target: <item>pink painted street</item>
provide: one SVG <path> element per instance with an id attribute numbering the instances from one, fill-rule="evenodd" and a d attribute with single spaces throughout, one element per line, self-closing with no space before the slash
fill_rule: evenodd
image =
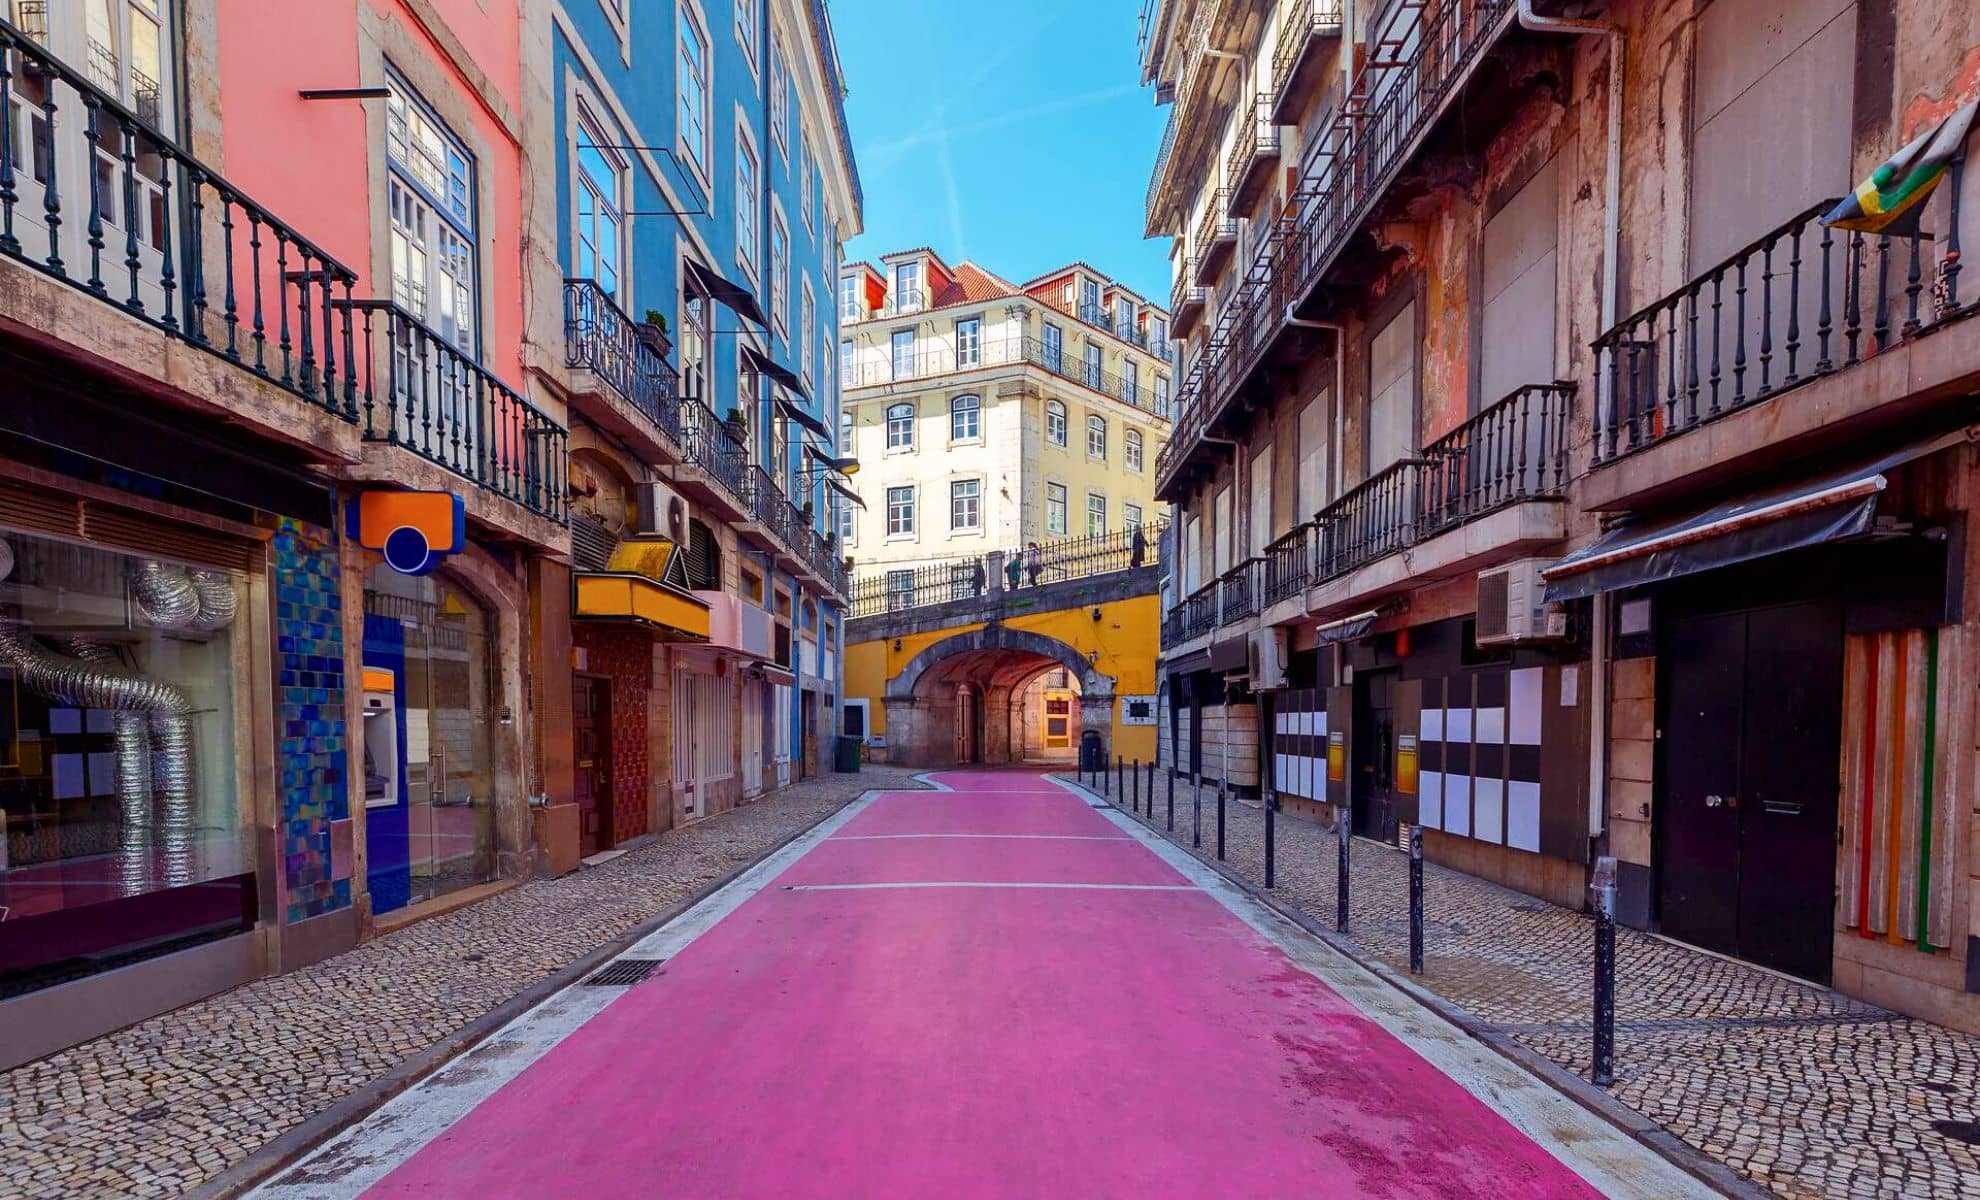
<path id="1" fill-rule="evenodd" d="M 573 986 L 270 1182 L 261 1193 L 273 1197 L 1043 1197 L 1164 1196 L 1571 1197 L 1704 1195 L 1699 1183 L 1250 901 L 1097 801 L 1030 771 L 974 771 L 933 776 L 946 790 L 870 794 L 624 954 L 618 965 L 662 962 L 632 986 Z"/>

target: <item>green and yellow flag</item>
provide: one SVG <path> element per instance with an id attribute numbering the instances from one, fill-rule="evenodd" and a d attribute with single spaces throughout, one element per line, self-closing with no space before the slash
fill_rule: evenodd
<path id="1" fill-rule="evenodd" d="M 1877 168 L 1821 220 L 1823 224 L 1858 232 L 1895 234 L 1915 232 L 1925 202 L 1963 146 L 1980 105 L 1980 99 L 1966 104 L 1923 132 Z"/>

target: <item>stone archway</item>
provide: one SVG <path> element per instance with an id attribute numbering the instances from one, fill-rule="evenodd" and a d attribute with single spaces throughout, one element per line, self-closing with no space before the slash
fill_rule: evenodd
<path id="1" fill-rule="evenodd" d="M 959 694 L 966 688 L 986 710 L 981 725 L 984 732 L 979 758 L 986 763 L 1022 761 L 1023 737 L 1011 738 L 1010 705 L 1023 683 L 1056 666 L 1078 682 L 1081 727 L 1073 745 L 1090 730 L 1098 733 L 1104 755 L 1111 732 L 1115 678 L 1097 670 L 1076 647 L 1048 636 L 994 624 L 943 639 L 917 653 L 889 682 L 884 696 L 890 761 L 920 766 L 951 765 L 956 759 Z"/>

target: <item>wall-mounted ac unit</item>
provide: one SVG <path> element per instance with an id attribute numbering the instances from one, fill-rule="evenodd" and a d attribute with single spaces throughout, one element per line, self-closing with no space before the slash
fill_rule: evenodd
<path id="1" fill-rule="evenodd" d="M 1283 690 L 1287 685 L 1286 661 L 1287 657 L 1287 631 L 1279 626 L 1253 631 L 1248 640 L 1248 670 L 1251 691 Z"/>
<path id="2" fill-rule="evenodd" d="M 688 539 L 688 528 L 691 512 L 686 500 L 667 484 L 656 480 L 646 480 L 637 485 L 638 512 L 636 533 L 647 536 L 664 537 L 684 546 Z"/>
<path id="3" fill-rule="evenodd" d="M 1499 645 L 1564 639 L 1567 635 L 1566 613 L 1559 604 L 1546 604 L 1540 570 L 1553 560 L 1536 558 L 1520 560 L 1478 573 L 1475 641 L 1480 645 Z"/>

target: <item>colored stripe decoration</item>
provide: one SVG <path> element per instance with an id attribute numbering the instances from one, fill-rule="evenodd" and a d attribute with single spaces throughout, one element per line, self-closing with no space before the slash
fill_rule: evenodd
<path id="1" fill-rule="evenodd" d="M 1419 727 L 1418 813 L 1422 827 L 1534 853 L 1540 850 L 1541 755 L 1543 668 L 1471 671 L 1425 681 Z"/>
<path id="2" fill-rule="evenodd" d="M 1325 708 L 1325 693 L 1318 691 L 1291 691 L 1282 694 L 1274 713 L 1274 784 L 1280 795 L 1320 802 L 1327 801 L 1327 770 L 1328 714 Z"/>
<path id="3" fill-rule="evenodd" d="M 1864 938 L 1911 945 L 1927 952 L 1949 948 L 1953 934 L 1953 858 L 1962 778 L 1956 680 L 1964 677 L 1964 640 L 1958 627 L 1862 635 L 1848 637 L 1845 651 L 1841 884 L 1843 925 Z"/>

